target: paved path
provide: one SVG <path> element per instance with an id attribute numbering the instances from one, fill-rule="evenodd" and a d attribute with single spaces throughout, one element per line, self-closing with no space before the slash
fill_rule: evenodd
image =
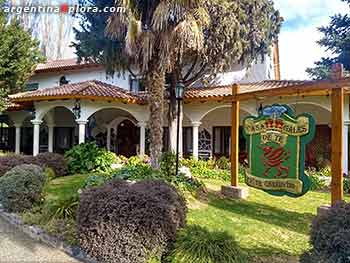
<path id="1" fill-rule="evenodd" d="M 0 218 L 0 263 L 15 262 L 29 262 L 34 263 L 39 262 L 46 263 L 76 263 L 81 262 L 70 257 L 63 252 L 50 247 L 44 244 L 37 241 L 33 240 L 28 236 L 7 223 Z"/>

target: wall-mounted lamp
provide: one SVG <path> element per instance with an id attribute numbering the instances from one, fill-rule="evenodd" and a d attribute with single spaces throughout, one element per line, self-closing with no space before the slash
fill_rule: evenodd
<path id="1" fill-rule="evenodd" d="M 72 110 L 74 115 L 76 119 L 79 119 L 81 116 L 81 107 L 80 100 L 77 99 L 75 102 L 75 105 L 73 109 Z"/>
<path id="2" fill-rule="evenodd" d="M 263 106 L 261 102 L 260 105 L 258 109 L 258 114 L 261 115 L 263 114 Z"/>

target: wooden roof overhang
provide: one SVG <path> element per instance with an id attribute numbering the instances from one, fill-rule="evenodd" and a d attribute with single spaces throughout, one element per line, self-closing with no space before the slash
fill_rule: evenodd
<path id="1" fill-rule="evenodd" d="M 350 94 L 350 78 L 344 78 L 339 80 L 329 80 L 307 81 L 303 82 L 299 81 L 295 82 L 287 82 L 292 84 L 286 85 L 286 81 L 275 81 L 276 85 L 271 86 L 267 88 L 262 87 L 256 84 L 251 85 L 247 84 L 234 84 L 229 87 L 225 86 L 226 89 L 230 88 L 231 90 L 228 95 L 228 91 L 224 94 L 215 94 L 215 93 L 204 96 L 194 96 L 194 94 L 190 97 L 185 98 L 185 103 L 214 101 L 219 102 L 246 101 L 249 100 L 260 100 L 271 97 L 313 96 L 326 96 L 331 95 L 333 89 L 338 88 L 343 88 L 345 94 Z M 205 88 L 199 88 L 198 94 L 200 94 Z"/>
<path id="2" fill-rule="evenodd" d="M 277 88 L 269 90 L 263 90 L 248 92 L 242 92 L 238 91 L 238 94 L 234 96 L 231 100 L 244 101 L 254 99 L 265 98 L 269 97 L 294 96 L 326 96 L 331 95 L 333 89 L 338 88 L 344 88 L 344 94 L 350 94 L 350 79 L 343 79 L 345 80 L 333 81 L 317 81 L 313 83 L 309 83 L 301 85 L 286 87 Z M 239 85 L 238 88 L 239 91 Z"/>

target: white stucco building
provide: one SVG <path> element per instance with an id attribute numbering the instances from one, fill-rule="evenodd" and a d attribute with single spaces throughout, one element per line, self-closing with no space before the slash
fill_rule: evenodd
<path id="1" fill-rule="evenodd" d="M 76 144 L 89 140 L 94 140 L 101 146 L 122 155 L 128 156 L 147 153 L 148 145 L 147 135 L 148 131 L 149 113 L 145 92 L 142 91 L 137 79 L 132 79 L 130 75 L 107 77 L 103 66 L 95 64 L 77 64 L 76 59 L 67 60 L 53 61 L 38 66 L 27 86 L 28 91 L 11 96 L 11 104 L 1 119 L 0 148 L 5 150 L 34 155 L 45 151 L 62 153 Z M 239 83 L 242 94 L 255 91 L 285 87 L 308 83 L 307 82 L 271 80 L 279 77 L 278 66 L 267 59 L 264 63 L 252 65 L 248 69 L 236 66 L 235 71 L 220 75 L 214 84 L 208 87 L 191 87 L 186 90 L 183 108 L 181 143 L 183 155 L 206 158 L 211 157 L 230 156 L 230 119 L 232 84 Z M 256 115 L 261 104 L 285 103 L 291 106 L 297 113 L 308 112 L 314 116 L 317 122 L 317 130 L 314 142 L 310 147 L 310 153 L 306 160 L 311 166 L 320 158 L 329 159 L 331 123 L 331 109 L 330 98 L 314 96 L 307 97 L 291 96 L 275 98 L 258 97 L 241 103 L 241 120 L 248 115 Z M 166 113 L 164 119 L 164 146 L 167 150 L 175 138 L 169 134 Z M 345 115 L 344 132 L 348 138 L 349 103 L 347 98 Z M 243 160 L 245 147 L 243 137 L 240 145 Z M 79 109 L 79 117 L 73 110 Z M 346 157 L 345 173 L 348 170 Z M 342 147 L 347 151 L 347 143 Z"/>

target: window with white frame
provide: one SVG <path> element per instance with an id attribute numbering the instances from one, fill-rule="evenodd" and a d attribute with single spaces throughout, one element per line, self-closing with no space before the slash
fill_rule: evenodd
<path id="1" fill-rule="evenodd" d="M 134 93 L 145 91 L 144 78 L 141 76 L 136 76 L 134 77 L 130 75 L 129 80 L 130 87 L 129 88 L 131 92 L 136 92 Z"/>

